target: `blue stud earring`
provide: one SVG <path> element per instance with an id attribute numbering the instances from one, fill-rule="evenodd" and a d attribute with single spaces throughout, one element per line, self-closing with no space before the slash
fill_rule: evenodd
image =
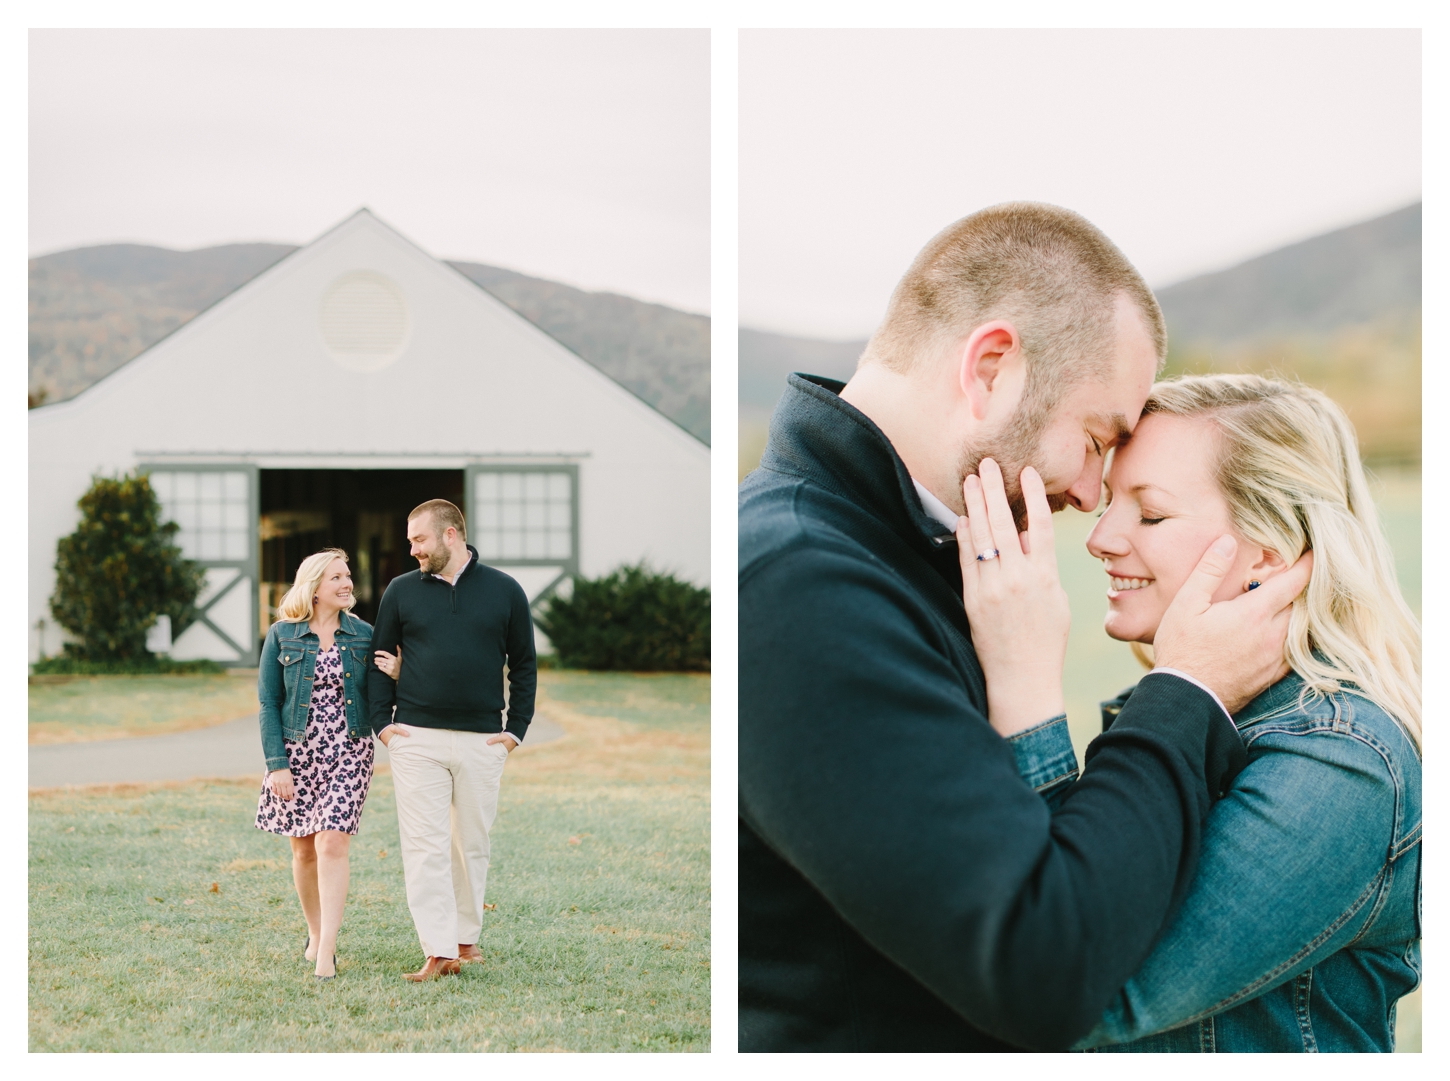
<path id="1" fill-rule="evenodd" d="M 1262 583 L 1257 580 L 1251 580 L 1246 587 L 1246 591 L 1251 591 L 1259 587 Z"/>

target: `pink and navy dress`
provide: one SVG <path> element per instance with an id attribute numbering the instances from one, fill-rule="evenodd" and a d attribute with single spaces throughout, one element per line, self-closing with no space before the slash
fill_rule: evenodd
<path id="1" fill-rule="evenodd" d="M 343 671 L 339 651 L 335 645 L 317 655 L 306 727 L 302 741 L 283 739 L 295 790 L 295 799 L 284 802 L 264 780 L 255 824 L 259 829 L 290 837 L 304 837 L 329 829 L 355 835 L 372 776 L 374 752 L 371 738 L 353 740 L 348 736 Z"/>

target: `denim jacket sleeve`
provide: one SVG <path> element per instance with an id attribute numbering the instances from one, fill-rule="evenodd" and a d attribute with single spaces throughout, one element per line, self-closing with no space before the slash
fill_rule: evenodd
<path id="1" fill-rule="evenodd" d="M 1352 942 L 1373 914 L 1395 828 L 1397 789 L 1391 767 L 1375 743 L 1325 726 L 1290 726 L 1267 731 L 1250 742 L 1250 762 L 1208 816 L 1200 862 L 1189 894 L 1145 963 L 1110 1003 L 1093 1031 L 1076 1045 L 1077 1049 L 1125 1042 L 1200 1020 L 1271 990 Z"/>
<path id="2" fill-rule="evenodd" d="M 266 771 L 290 768 L 282 735 L 281 715 L 285 704 L 285 688 L 282 671 L 278 661 L 280 651 L 277 627 L 275 623 L 266 636 L 260 657 L 258 678 L 259 722 Z"/>
<path id="3" fill-rule="evenodd" d="M 1050 810 L 1055 811 L 1079 775 L 1079 767 L 1071 741 L 1067 719 L 1065 712 L 1007 739 L 1014 755 L 1019 776 L 1046 801 Z"/>

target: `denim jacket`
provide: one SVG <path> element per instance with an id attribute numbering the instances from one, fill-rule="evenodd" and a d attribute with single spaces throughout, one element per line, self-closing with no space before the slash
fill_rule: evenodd
<path id="1" fill-rule="evenodd" d="M 267 772 L 290 768 L 283 740 L 301 741 L 305 733 L 319 640 L 306 622 L 277 622 L 269 629 L 261 654 L 258 681 L 260 731 Z M 343 611 L 334 639 L 341 660 L 345 687 L 345 714 L 351 739 L 369 738 L 371 734 L 368 718 L 365 675 L 373 627 L 368 623 Z"/>
<path id="2" fill-rule="evenodd" d="M 1077 1049 L 1144 1052 L 1331 1051 L 1393 1051 L 1396 1001 L 1420 984 L 1421 884 L 1421 759 L 1408 735 L 1379 707 L 1351 690 L 1299 703 L 1302 680 L 1292 674 L 1260 695 L 1234 718 L 1247 747 L 1248 764 L 1209 815 L 1194 884 L 1146 961 L 1110 1003 L 1094 1029 Z M 1019 771 L 1053 805 L 1063 797 L 1077 775 L 1064 720 L 1056 720 L 1015 737 Z M 1104 705 L 1105 728 L 1124 699 Z"/>

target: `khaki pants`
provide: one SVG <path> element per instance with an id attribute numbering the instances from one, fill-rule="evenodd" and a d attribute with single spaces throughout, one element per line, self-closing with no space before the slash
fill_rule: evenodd
<path id="1" fill-rule="evenodd" d="M 425 955 L 456 959 L 459 944 L 477 943 L 481 929 L 490 848 L 489 833 L 496 815 L 500 783 L 507 755 L 506 741 L 488 744 L 492 734 L 400 725 L 408 735 L 394 735 L 388 748 L 395 789 L 407 899 Z"/>

